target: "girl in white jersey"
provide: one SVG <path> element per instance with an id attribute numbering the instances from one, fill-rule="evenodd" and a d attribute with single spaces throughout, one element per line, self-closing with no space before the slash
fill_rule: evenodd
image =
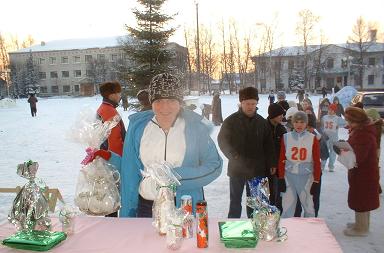
<path id="1" fill-rule="evenodd" d="M 279 189 L 282 194 L 282 202 L 283 210 L 282 217 L 293 217 L 295 209 L 298 196 L 304 210 L 304 217 L 314 217 L 315 213 L 312 196 L 319 191 L 319 183 L 321 171 L 320 166 L 320 149 L 319 142 L 314 135 L 306 130 L 308 118 L 305 112 L 300 111 L 293 114 L 292 121 L 294 127 L 294 131 L 286 133 L 281 141 L 280 155 L 278 167 L 279 173 Z"/>

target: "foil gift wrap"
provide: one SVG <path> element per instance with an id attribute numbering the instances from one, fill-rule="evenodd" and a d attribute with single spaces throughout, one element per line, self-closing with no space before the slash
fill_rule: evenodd
<path id="1" fill-rule="evenodd" d="M 65 234 L 70 235 L 74 234 L 75 228 L 75 219 L 77 215 L 77 214 L 76 210 L 72 206 L 66 205 L 62 207 L 59 213 L 59 220 L 62 224 L 62 232 L 67 233 Z"/>
<path id="2" fill-rule="evenodd" d="M 280 212 L 276 206 L 270 205 L 269 201 L 269 197 L 270 193 L 269 188 L 268 178 L 262 178 L 258 177 L 252 179 L 247 182 L 250 188 L 250 197 L 247 197 L 247 205 L 254 209 L 252 216 L 252 222 L 253 228 L 258 234 L 261 240 L 269 241 L 276 240 L 282 241 L 286 239 L 286 228 L 280 229 L 279 225 L 280 221 Z"/>
<path id="3" fill-rule="evenodd" d="M 240 220 L 236 221 L 219 222 L 220 241 L 224 243 L 225 247 L 230 248 L 252 248 L 256 247 L 259 239 L 258 234 L 254 230 L 251 221 L 247 220 Z"/>
<path id="4" fill-rule="evenodd" d="M 14 200 L 13 204 L 8 216 L 9 222 L 13 224 L 18 231 L 43 230 L 50 230 L 51 226 L 51 221 L 48 215 L 49 208 L 47 199 L 44 194 L 47 188 L 43 180 L 35 177 L 38 169 L 38 162 L 29 161 L 17 166 L 17 174 L 29 180 L 21 189 Z"/>
<path id="5" fill-rule="evenodd" d="M 39 231 L 35 230 L 29 231 L 20 231 L 13 235 L 8 238 L 4 239 L 2 243 L 7 246 L 13 248 L 25 250 L 42 251 L 46 251 L 52 248 L 58 244 L 62 241 L 66 239 L 66 234 L 62 232 Z"/>
<path id="6" fill-rule="evenodd" d="M 179 181 L 180 177 L 172 168 L 170 164 L 166 162 L 156 163 L 152 164 L 143 171 L 142 170 L 143 177 L 151 177 L 156 183 L 158 187 L 158 192 L 154 201 L 152 209 L 153 220 L 152 224 L 160 235 L 165 235 L 169 224 L 168 220 L 168 216 L 175 213 L 175 195 L 176 187 L 181 184 Z"/>

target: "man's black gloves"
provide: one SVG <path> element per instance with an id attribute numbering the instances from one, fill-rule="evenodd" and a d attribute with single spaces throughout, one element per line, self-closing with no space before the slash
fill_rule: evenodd
<path id="1" fill-rule="evenodd" d="M 286 183 L 284 177 L 283 179 L 279 179 L 278 182 L 278 188 L 279 192 L 286 192 Z"/>
<path id="2" fill-rule="evenodd" d="M 310 194 L 313 195 L 317 195 L 319 193 L 320 189 L 320 184 L 317 182 L 313 182 L 310 190 Z"/>

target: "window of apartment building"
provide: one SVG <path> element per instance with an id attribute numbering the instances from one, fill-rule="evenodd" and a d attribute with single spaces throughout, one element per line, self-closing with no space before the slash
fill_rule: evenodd
<path id="1" fill-rule="evenodd" d="M 39 72 L 39 79 L 46 79 L 46 72 Z"/>
<path id="2" fill-rule="evenodd" d="M 57 85 L 53 85 L 55 86 L 51 86 L 51 92 L 54 93 L 59 93 L 59 89 Z"/>
<path id="3" fill-rule="evenodd" d="M 74 63 L 80 63 L 81 61 L 81 60 L 80 56 L 74 56 Z"/>
<path id="4" fill-rule="evenodd" d="M 92 70 L 87 69 L 86 72 L 86 76 L 88 77 L 92 76 Z"/>
<path id="5" fill-rule="evenodd" d="M 74 90 L 75 92 L 79 92 L 79 85 L 74 85 Z"/>
<path id="6" fill-rule="evenodd" d="M 374 85 L 374 75 L 368 75 L 368 85 Z"/>
<path id="7" fill-rule="evenodd" d="M 56 57 L 50 57 L 49 59 L 49 63 L 52 64 L 56 64 Z"/>
<path id="8" fill-rule="evenodd" d="M 103 54 L 98 54 L 97 56 L 97 60 L 100 61 L 104 61 L 105 59 L 105 55 Z"/>
<path id="9" fill-rule="evenodd" d="M 81 70 L 74 70 L 74 76 L 77 77 L 81 77 Z"/>
<path id="10" fill-rule="evenodd" d="M 118 59 L 118 55 L 116 54 L 112 54 L 111 56 L 111 60 L 112 62 L 116 62 Z"/>
<path id="11" fill-rule="evenodd" d="M 368 65 L 370 66 L 374 66 L 376 63 L 376 59 L 373 57 L 372 57 L 368 59 Z"/>
<path id="12" fill-rule="evenodd" d="M 63 92 L 67 93 L 70 92 L 70 85 L 64 85 L 63 88 Z"/>
<path id="13" fill-rule="evenodd" d="M 289 60 L 288 65 L 288 69 L 291 70 L 294 68 L 294 60 Z"/>
<path id="14" fill-rule="evenodd" d="M 326 61 L 326 68 L 328 69 L 332 69 L 334 66 L 334 59 L 332 58 L 328 58 Z"/>
<path id="15" fill-rule="evenodd" d="M 41 94 L 42 93 L 47 93 L 48 91 L 47 86 L 40 86 L 39 90 Z"/>
<path id="16" fill-rule="evenodd" d="M 50 74 L 50 78 L 58 78 L 58 74 L 57 71 L 51 71 Z"/>
<path id="17" fill-rule="evenodd" d="M 64 64 L 68 64 L 69 63 L 68 58 L 67 56 L 63 56 L 62 58 L 61 56 L 61 63 Z"/>
<path id="18" fill-rule="evenodd" d="M 38 60 L 38 64 L 41 65 L 45 64 L 45 59 L 43 58 L 39 58 Z"/>
<path id="19" fill-rule="evenodd" d="M 85 61 L 86 63 L 90 63 L 92 60 L 92 55 L 85 55 Z"/>
<path id="20" fill-rule="evenodd" d="M 280 62 L 279 60 L 275 62 L 274 65 L 274 69 L 276 70 L 280 70 L 281 68 L 281 60 Z"/>
<path id="21" fill-rule="evenodd" d="M 62 71 L 62 77 L 65 78 L 69 78 L 69 71 Z"/>

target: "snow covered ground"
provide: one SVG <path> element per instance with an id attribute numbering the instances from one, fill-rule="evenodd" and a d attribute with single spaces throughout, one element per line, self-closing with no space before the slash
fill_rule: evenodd
<path id="1" fill-rule="evenodd" d="M 44 180 L 50 188 L 59 188 L 66 202 L 73 203 L 75 189 L 80 163 L 84 156 L 84 146 L 73 142 L 67 137 L 69 131 L 80 111 L 87 107 L 96 110 L 101 101 L 101 96 L 86 98 L 72 98 L 68 97 L 44 99 L 40 97 L 37 107 L 37 117 L 31 117 L 28 104 L 26 99 L 17 100 L 16 106 L 0 108 L 0 188 L 9 187 L 14 187 L 25 184 L 26 180 L 16 175 L 16 165 L 30 159 L 39 162 L 40 166 L 38 176 Z M 383 207 L 371 212 L 371 220 L 370 235 L 365 238 L 352 238 L 344 236 L 342 232 L 347 222 L 353 221 L 354 213 L 347 206 L 347 193 L 348 185 L 346 176 L 347 170 L 337 162 L 335 172 L 332 173 L 325 171 L 323 177 L 319 217 L 324 218 L 330 229 L 345 252 L 384 252 L 384 230 Z M 229 198 L 228 178 L 226 174 L 227 161 L 223 155 L 224 161 L 223 174 L 205 189 L 209 210 L 210 217 L 227 217 Z M 0 194 L 0 223 L 5 222 L 15 194 Z M 222 95 L 223 118 L 237 110 L 238 98 L 234 95 Z M 267 95 L 261 95 L 258 112 L 263 116 L 267 116 Z M 211 103 L 213 97 L 203 96 L 198 99 L 200 103 Z M 119 108 L 121 114 L 127 127 L 128 123 L 127 116 L 133 112 L 126 112 Z M 217 142 L 217 135 L 220 127 L 215 127 L 211 137 Z M 319 97 L 313 95 L 312 99 L 316 113 Z M 341 130 L 340 137 L 345 140 L 347 136 L 346 130 Z M 295 100 L 295 94 L 289 94 L 286 99 Z M 383 168 L 383 148 L 381 154 L 381 168 Z M 381 184 L 384 185 L 384 181 L 381 177 Z M 245 212 L 242 217 L 246 217 Z"/>

